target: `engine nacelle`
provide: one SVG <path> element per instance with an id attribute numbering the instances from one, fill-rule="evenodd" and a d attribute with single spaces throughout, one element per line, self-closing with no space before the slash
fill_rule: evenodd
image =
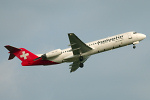
<path id="1" fill-rule="evenodd" d="M 43 60 L 46 59 L 58 56 L 61 54 L 61 49 L 58 49 L 54 50 L 45 54 L 44 54 L 41 56 Z"/>

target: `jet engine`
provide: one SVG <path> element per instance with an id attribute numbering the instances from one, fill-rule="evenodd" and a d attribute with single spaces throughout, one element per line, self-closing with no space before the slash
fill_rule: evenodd
<path id="1" fill-rule="evenodd" d="M 54 50 L 50 52 L 46 53 L 42 55 L 40 55 L 42 56 L 35 59 L 33 60 L 35 61 L 41 58 L 43 59 L 41 60 L 46 60 L 53 57 L 59 56 L 61 53 L 61 49 L 58 49 Z"/>
<path id="2" fill-rule="evenodd" d="M 57 56 L 61 54 L 61 49 L 57 49 L 55 50 L 54 50 L 45 54 L 44 54 L 47 59 L 50 58 Z"/>

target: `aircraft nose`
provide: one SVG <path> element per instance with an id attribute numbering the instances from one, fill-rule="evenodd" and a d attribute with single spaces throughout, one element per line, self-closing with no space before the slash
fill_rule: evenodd
<path id="1" fill-rule="evenodd" d="M 146 35 L 144 34 L 139 34 L 139 38 L 142 40 L 146 38 Z"/>
<path id="2" fill-rule="evenodd" d="M 141 34 L 141 38 L 144 39 L 146 38 L 146 35 L 145 34 Z"/>

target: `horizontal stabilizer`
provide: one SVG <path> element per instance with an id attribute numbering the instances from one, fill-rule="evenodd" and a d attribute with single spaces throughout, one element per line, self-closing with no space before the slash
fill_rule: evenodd
<path id="1" fill-rule="evenodd" d="M 21 50 L 21 49 L 8 45 L 5 45 L 7 46 L 3 46 L 9 51 L 11 52 L 9 53 L 14 53 Z"/>
<path id="2" fill-rule="evenodd" d="M 10 54 L 8 60 L 10 60 L 14 58 L 16 56 L 12 53 L 14 53 L 21 50 L 21 49 L 8 45 L 5 45 L 7 46 L 3 46 L 9 51 L 11 52 L 9 52 Z"/>

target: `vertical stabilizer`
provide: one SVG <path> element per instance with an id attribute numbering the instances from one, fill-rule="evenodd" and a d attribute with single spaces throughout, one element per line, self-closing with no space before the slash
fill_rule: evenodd
<path id="1" fill-rule="evenodd" d="M 32 64 L 30 63 L 34 61 L 33 60 L 37 58 L 38 56 L 29 51 L 24 48 L 18 48 L 8 45 L 3 47 L 7 48 L 6 49 L 10 51 L 10 53 L 9 51 L 10 55 L 8 59 L 9 60 L 13 59 L 15 56 L 19 58 L 22 62 L 22 65 L 25 66 Z"/>
<path id="2" fill-rule="evenodd" d="M 3 46 L 9 51 L 10 54 L 8 60 L 10 60 L 14 58 L 16 56 L 12 53 L 14 53 L 19 51 L 22 50 L 15 47 L 9 45 L 5 45 L 7 46 Z"/>

